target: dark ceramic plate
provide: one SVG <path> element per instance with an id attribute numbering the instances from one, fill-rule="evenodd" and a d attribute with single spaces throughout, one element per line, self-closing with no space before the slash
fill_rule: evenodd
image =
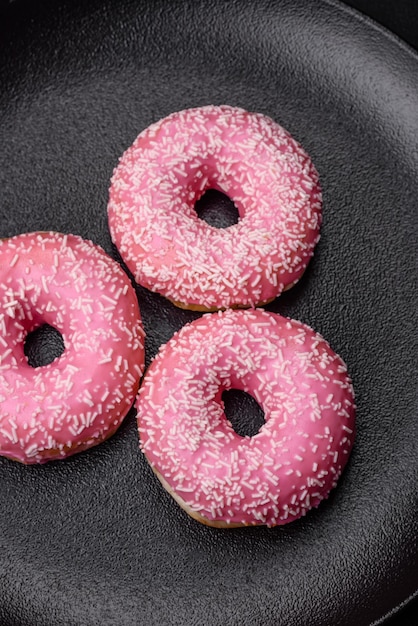
<path id="1" fill-rule="evenodd" d="M 139 452 L 134 411 L 130 412 L 119 432 L 105 444 L 70 459 L 40 467 L 27 467 L 0 459 L 0 624 L 9 626 L 154 625 L 367 626 L 385 615 L 418 589 L 418 421 L 416 380 L 417 330 L 418 59 L 405 45 L 340 5 L 318 0 L 272 0 L 224 2 L 220 0 L 47 2 L 17 0 L 3 9 L 0 30 L 0 238 L 35 229 L 72 232 L 94 240 L 115 256 L 108 233 L 106 207 L 109 178 L 120 154 L 146 125 L 175 110 L 210 103 L 227 103 L 266 113 L 288 128 L 310 153 L 320 173 L 324 194 L 324 224 L 315 258 L 300 283 L 268 308 L 307 322 L 324 335 L 346 361 L 354 381 L 358 406 L 358 434 L 351 460 L 330 499 L 305 518 L 285 527 L 244 529 L 227 532 L 208 528 L 188 518 L 166 493 Z M 137 288 L 147 334 L 147 363 L 175 330 L 199 315 L 178 310 L 161 298 Z M 252 408 L 246 405 L 245 418 L 251 422 Z"/>

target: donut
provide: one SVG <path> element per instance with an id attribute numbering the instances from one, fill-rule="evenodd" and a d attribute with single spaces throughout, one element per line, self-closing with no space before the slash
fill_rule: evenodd
<path id="1" fill-rule="evenodd" d="M 202 311 L 251 307 L 269 302 L 300 279 L 312 255 L 319 236 L 322 203 L 318 175 L 308 155 L 286 130 L 266 116 L 230 106 L 213 105 L 173 113 L 144 130 L 122 156 L 112 176 L 108 204 L 108 219 L 112 239 L 137 283 L 166 297 L 179 307 Z M 233 200 L 239 212 L 239 222 L 223 229 L 214 227 L 199 218 L 194 208 L 195 204 L 209 188 L 221 191 Z"/>
<path id="2" fill-rule="evenodd" d="M 41 463 L 54 459 L 61 459 L 100 443 L 114 433 L 133 404 L 144 367 L 144 335 L 136 294 L 127 276 L 120 266 L 99 247 L 74 235 L 41 232 L 24 234 L 0 241 L 0 455 L 28 464 Z M 25 355 L 24 346 L 27 335 L 46 323 L 61 332 L 65 348 L 61 356 L 47 365 L 32 368 Z"/>
<path id="3" fill-rule="evenodd" d="M 298 519 L 326 498 L 334 487 L 349 457 L 355 434 L 355 411 L 353 387 L 344 363 L 321 336 L 304 324 L 261 309 L 236 310 L 207 314 L 185 326 L 162 347 L 146 372 L 136 403 L 141 450 L 164 487 L 190 516 L 207 525 L 226 528 L 254 525 L 277 526 Z M 239 389 L 253 396 L 264 411 L 265 422 L 254 436 L 240 436 L 233 429 L 224 412 L 222 392 L 231 388 Z"/>

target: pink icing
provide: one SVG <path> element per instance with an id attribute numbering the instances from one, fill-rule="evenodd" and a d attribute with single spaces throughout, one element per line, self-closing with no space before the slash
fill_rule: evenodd
<path id="1" fill-rule="evenodd" d="M 235 306 L 252 306 L 272 299 L 299 279 L 308 264 L 318 239 L 321 219 L 321 195 L 317 173 L 308 155 L 288 132 L 268 117 L 228 106 L 208 106 L 174 113 L 143 131 L 121 158 L 112 178 L 108 208 L 109 224 L 112 238 L 136 281 L 151 290 L 161 293 L 173 301 L 208 308 L 225 308 Z M 232 198 L 240 214 L 239 222 L 225 229 L 218 229 L 199 219 L 193 206 L 208 188 L 218 189 Z"/>
<path id="2" fill-rule="evenodd" d="M 141 447 L 151 465 L 190 509 L 207 519 L 230 523 L 278 525 L 295 520 L 320 503 L 335 485 L 348 459 L 355 433 L 355 412 L 353 388 L 344 363 L 321 336 L 304 324 L 259 309 L 208 314 L 182 328 L 160 351 L 146 373 L 137 402 Z M 226 419 L 221 396 L 224 389 L 236 388 L 250 393 L 264 409 L 266 422 L 252 438 L 239 436 Z"/>
<path id="3" fill-rule="evenodd" d="M 30 464 L 64 457 L 99 443 L 117 429 L 133 402 L 144 367 L 143 331 L 136 295 L 125 273 L 101 248 L 76 236 L 51 233 L 28 233 L 0 241 L 0 454 Z M 62 356 L 47 365 L 37 368 L 30 367 L 24 352 L 24 342 L 28 333 L 46 322 L 61 332 L 65 347 Z"/>

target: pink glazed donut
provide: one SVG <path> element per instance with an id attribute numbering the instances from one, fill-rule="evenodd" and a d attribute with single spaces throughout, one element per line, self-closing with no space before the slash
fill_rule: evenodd
<path id="1" fill-rule="evenodd" d="M 50 232 L 25 234 L 0 241 L 0 454 L 26 464 L 42 463 L 52 459 L 60 459 L 100 443 L 115 432 L 134 401 L 144 366 L 144 337 L 136 295 L 124 270 L 99 247 L 76 236 Z M 44 324 L 49 324 L 61 332 L 65 348 L 62 355 L 49 364 L 36 368 L 30 366 L 24 352 L 25 339 L 29 332 Z"/>
<path id="2" fill-rule="evenodd" d="M 345 364 L 322 337 L 304 324 L 262 310 L 228 311 L 206 315 L 182 328 L 161 350 L 147 371 L 137 400 L 138 418 L 141 447 L 158 478 L 173 497 L 192 517 L 210 526 L 233 527 L 252 525 L 280 525 L 297 519 L 319 504 L 336 484 L 349 456 L 353 444 L 355 425 L 354 392 Z M 234 431 L 224 412 L 221 392 L 231 388 L 240 389 L 252 395 L 265 411 L 265 423 L 256 435 L 242 437 Z"/>
<path id="3" fill-rule="evenodd" d="M 270 301 L 299 280 L 312 256 L 318 239 L 321 219 L 321 194 L 317 173 L 308 155 L 288 132 L 268 117 L 229 106 L 208 106 L 174 113 L 143 131 L 121 158 L 112 178 L 108 208 L 109 226 L 112 238 L 126 264 L 139 284 L 166 297 L 180 307 L 203 311 L 259 305 Z M 194 205 L 209 188 L 226 193 L 234 202 L 240 215 L 238 223 L 221 230 L 198 218 Z"/>

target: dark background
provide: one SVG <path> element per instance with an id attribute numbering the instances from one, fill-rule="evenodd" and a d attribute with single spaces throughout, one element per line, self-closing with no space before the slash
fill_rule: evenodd
<path id="1" fill-rule="evenodd" d="M 418 50 L 418 2 L 415 0 L 345 0 L 345 4 L 358 10 L 390 30 L 395 34 L 417 50 Z M 385 626 L 418 626 L 418 599 L 417 599 L 385 622 Z M 39 0 L 14 0 L 14 3 L 19 4 L 21 11 L 30 10 L 36 4 L 51 5 L 51 2 L 43 2 Z M 4 0 L 0 0 L 0 9 L 5 8 L 11 3 Z M 0 626 L 8 626 L 1 624 Z"/>
<path id="2" fill-rule="evenodd" d="M 345 4 L 356 9 L 366 15 L 372 18 L 390 30 L 418 51 L 418 2 L 415 0 L 345 0 Z M 393 617 L 385 621 L 385 626 L 418 626 L 418 598 L 415 599 Z"/>
<path id="3" fill-rule="evenodd" d="M 361 12 L 390 30 L 406 42 L 411 46 L 418 50 L 418 2 L 415 0 L 345 0 L 345 4 Z M 384 626 L 418 626 L 418 597 L 415 600 L 409 603 L 405 608 L 401 610 L 393 617 L 385 621 Z"/>
<path id="4" fill-rule="evenodd" d="M 344 3 L 358 10 L 383 25 L 412 46 L 418 49 L 418 2 L 415 0 L 345 0 Z"/>

